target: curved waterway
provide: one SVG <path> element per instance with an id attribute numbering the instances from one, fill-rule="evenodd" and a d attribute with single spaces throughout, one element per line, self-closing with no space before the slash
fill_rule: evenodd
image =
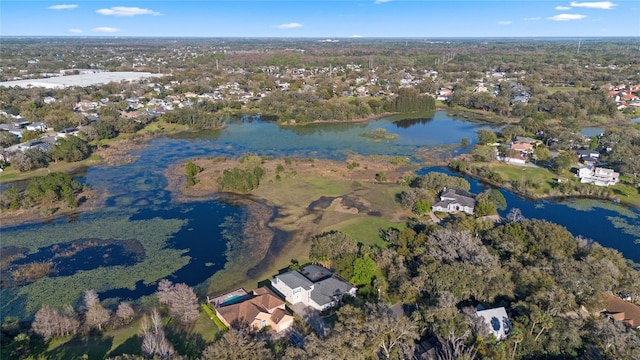
<path id="1" fill-rule="evenodd" d="M 249 153 L 263 156 L 313 158 L 344 160 L 350 154 L 408 156 L 419 162 L 418 151 L 425 148 L 448 146 L 452 156 L 466 150 L 459 147 L 462 138 L 469 139 L 469 149 L 475 141 L 477 131 L 490 126 L 464 119 L 451 118 L 444 112 L 436 112 L 430 116 L 408 119 L 385 118 L 364 123 L 338 124 L 322 124 L 300 127 L 283 127 L 255 118 L 245 118 L 229 122 L 224 130 L 173 135 L 152 140 L 141 150 L 134 153 L 136 160 L 128 164 L 110 167 L 103 165 L 89 168 L 80 179 L 99 192 L 107 194 L 106 204 L 103 208 L 49 221 L 2 228 L 1 241 L 3 260 L 10 264 L 2 271 L 6 275 L 34 274 L 15 281 L 2 281 L 1 315 L 28 318 L 45 302 L 57 307 L 69 303 L 77 305 L 84 289 L 94 289 L 108 305 L 121 299 L 134 300 L 154 292 L 158 281 L 164 278 L 194 286 L 201 285 L 226 266 L 227 260 L 225 252 L 228 245 L 246 235 L 243 227 L 249 217 L 247 202 L 254 201 L 244 197 L 228 197 L 176 204 L 171 198 L 164 173 L 168 166 L 196 157 L 240 156 Z M 525 217 L 546 219 L 564 225 L 575 235 L 582 235 L 619 250 L 628 258 L 640 263 L 640 211 L 601 201 L 574 201 L 564 202 L 528 201 L 503 190 L 509 206 L 520 208 Z M 268 263 L 286 245 L 288 234 L 270 229 L 274 234 L 274 241 L 268 249 L 265 258 L 254 261 L 246 270 L 249 277 L 258 267 Z M 51 262 L 30 269 L 29 259 L 44 251 L 53 254 Z M 399 135 L 397 139 L 376 141 L 363 135 L 380 129 Z M 132 252 L 119 242 L 143 247 Z M 481 184 L 472 180 L 475 192 L 481 191 Z M 74 262 L 84 265 L 76 269 L 71 268 Z M 439 167 L 430 171 L 448 171 Z M 113 258 L 127 255 L 126 259 Z"/>

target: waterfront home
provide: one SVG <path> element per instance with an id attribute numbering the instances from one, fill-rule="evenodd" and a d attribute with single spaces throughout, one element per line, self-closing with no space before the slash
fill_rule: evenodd
<path id="1" fill-rule="evenodd" d="M 464 212 L 469 214 L 473 214 L 475 205 L 475 196 L 472 194 L 465 191 L 454 189 L 448 189 L 445 187 L 442 191 L 439 197 L 439 201 L 432 205 L 432 210 L 435 212 L 442 212 L 453 213 Z"/>
<path id="2" fill-rule="evenodd" d="M 619 179 L 619 174 L 613 170 L 599 167 L 591 166 L 586 166 L 579 169 L 577 175 L 580 179 L 581 183 L 593 184 L 599 186 L 605 186 L 614 185 L 618 183 Z"/>
<path id="3" fill-rule="evenodd" d="M 218 301 L 215 309 L 216 315 L 227 327 L 238 329 L 244 329 L 259 330 L 269 327 L 276 332 L 280 332 L 289 328 L 293 323 L 294 317 L 285 309 L 285 302 L 266 287 L 261 287 L 254 290 L 251 295 L 245 293 L 238 297 L 240 301 L 232 301 L 237 298 L 228 299 L 222 302 Z"/>
<path id="4" fill-rule="evenodd" d="M 276 276 L 271 281 L 271 285 L 284 296 L 287 301 L 292 304 L 302 303 L 303 305 L 308 306 L 320 311 L 336 306 L 344 295 L 356 296 L 357 288 L 322 266 L 316 265 L 308 265 L 302 268 L 300 272 L 292 270 Z"/>

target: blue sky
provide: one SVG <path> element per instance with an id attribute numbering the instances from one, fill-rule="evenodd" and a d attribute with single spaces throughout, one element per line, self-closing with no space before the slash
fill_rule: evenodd
<path id="1" fill-rule="evenodd" d="M 444 37 L 543 37 L 554 36 L 567 37 L 640 36 L 640 2 L 636 0 L 596 1 L 545 0 L 537 1 L 503 0 L 494 1 L 476 0 L 367 0 L 331 0 L 317 1 L 299 0 L 277 1 L 265 0 L 165 1 L 100 1 L 86 0 L 76 1 L 0 0 L 0 36 L 149 36 L 172 37 L 310 37 L 314 38 L 393 37 L 439 38 Z"/>

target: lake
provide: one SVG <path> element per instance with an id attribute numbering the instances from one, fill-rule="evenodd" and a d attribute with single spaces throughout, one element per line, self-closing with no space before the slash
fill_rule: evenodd
<path id="1" fill-rule="evenodd" d="M 2 258 L 11 257 L 12 270 L 31 274 L 17 282 L 2 281 L 1 316 L 31 317 L 45 300 L 56 307 L 66 303 L 77 304 L 83 290 L 95 289 L 108 306 L 120 299 L 134 300 L 155 292 L 157 281 L 163 278 L 197 287 L 225 268 L 227 243 L 237 241 L 247 220 L 246 198 L 227 197 L 177 204 L 171 199 L 164 173 L 168 166 L 196 157 L 240 156 L 249 153 L 263 156 L 336 159 L 345 160 L 349 154 L 407 156 L 419 160 L 414 156 L 422 148 L 449 146 L 453 155 L 467 150 L 459 147 L 462 138 L 467 138 L 471 148 L 475 142 L 477 130 L 492 128 L 485 124 L 448 116 L 445 112 L 439 111 L 427 116 L 409 119 L 385 118 L 364 123 L 326 124 L 292 127 L 283 127 L 256 117 L 247 117 L 229 122 L 224 130 L 178 134 L 151 140 L 147 146 L 133 154 L 138 158 L 132 163 L 111 167 L 102 165 L 89 168 L 81 179 L 98 192 L 107 194 L 106 204 L 103 208 L 69 217 L 61 217 L 52 221 L 2 228 Z M 546 219 L 564 225 L 575 235 L 582 235 L 619 250 L 628 258 L 640 263 L 640 211 L 601 201 L 529 201 L 502 190 L 510 208 L 519 207 L 525 217 Z M 399 136 L 394 140 L 375 141 L 361 135 L 379 129 Z M 55 254 L 51 263 L 32 272 L 27 259 L 44 259 L 37 254 Z M 287 233 L 279 232 L 277 246 L 286 246 Z M 483 185 L 472 180 L 472 191 L 480 192 Z M 438 168 L 430 171 L 448 171 Z"/>

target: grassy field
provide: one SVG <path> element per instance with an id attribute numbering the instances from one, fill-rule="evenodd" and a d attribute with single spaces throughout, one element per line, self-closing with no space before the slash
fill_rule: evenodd
<path id="1" fill-rule="evenodd" d="M 365 217 L 363 218 L 352 219 L 344 222 L 335 227 L 335 229 L 347 234 L 357 242 L 372 246 L 376 246 L 381 248 L 385 248 L 389 245 L 383 241 L 379 234 L 379 230 L 385 228 L 394 227 L 400 229 L 407 227 L 405 223 L 398 224 L 381 218 L 369 217 Z"/>
<path id="2" fill-rule="evenodd" d="M 141 354 L 139 332 L 140 324 L 140 318 L 132 323 L 123 327 L 105 331 L 101 334 L 87 335 L 79 335 L 53 339 L 45 353 L 46 359 L 79 359 L 85 356 L 89 359 L 101 359 L 126 354 Z M 184 328 L 180 326 L 176 327 L 170 325 L 171 319 L 167 317 L 163 319 L 168 337 L 178 352 L 183 354 L 198 353 L 209 343 L 215 340 L 220 329 L 215 322 L 202 310 L 199 317 L 194 324 Z"/>
<path id="3" fill-rule="evenodd" d="M 25 172 L 21 172 L 15 169 L 10 166 L 4 169 L 4 170 L 0 175 L 0 183 L 23 180 L 39 176 L 44 176 L 52 172 L 59 172 L 72 173 L 80 171 L 86 167 L 99 164 L 102 160 L 99 156 L 94 154 L 82 161 L 71 163 L 64 162 L 50 163 L 47 168 L 42 168 Z"/>
<path id="4" fill-rule="evenodd" d="M 543 195 L 547 193 L 551 190 L 552 184 L 556 182 L 558 175 L 551 172 L 545 168 L 535 167 L 524 167 L 497 163 L 493 163 L 488 166 L 503 178 L 513 182 L 526 181 L 540 185 L 536 190 L 536 194 Z"/>
<path id="5" fill-rule="evenodd" d="M 499 175 L 504 179 L 512 183 L 525 182 L 536 184 L 537 186 L 533 191 L 533 196 L 541 198 L 551 196 L 554 186 L 560 176 L 575 184 L 579 184 L 578 178 L 571 171 L 566 171 L 560 175 L 554 173 L 544 168 L 524 167 L 504 164 L 502 163 L 471 163 L 471 167 L 488 167 Z M 618 184 L 609 187 L 613 192 L 615 199 L 625 204 L 636 207 L 640 207 L 640 189 L 634 185 L 634 179 L 628 176 L 622 175 Z M 582 185 L 585 186 L 597 186 L 595 185 Z"/>

